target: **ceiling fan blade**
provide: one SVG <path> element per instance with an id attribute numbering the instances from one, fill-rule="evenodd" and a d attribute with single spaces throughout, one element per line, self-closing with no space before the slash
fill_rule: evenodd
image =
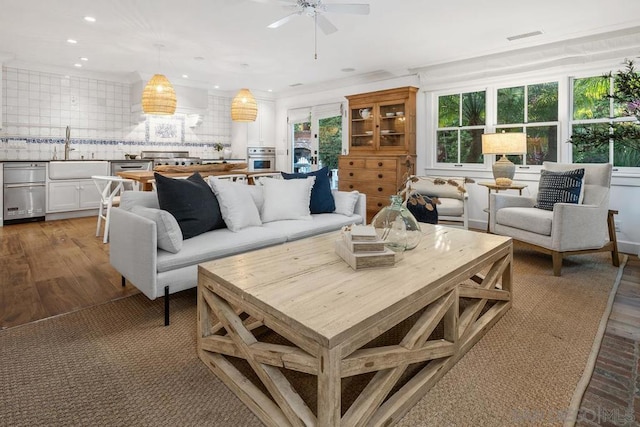
<path id="1" fill-rule="evenodd" d="M 298 16 L 302 13 L 300 12 L 295 12 L 280 19 L 274 22 L 267 26 L 267 28 L 274 29 L 278 28 L 286 23 L 292 19 L 293 17 Z"/>
<path id="2" fill-rule="evenodd" d="M 316 13 L 315 17 L 317 26 L 321 29 L 324 34 L 327 35 L 331 34 L 337 31 L 337 29 L 327 18 L 320 14 Z"/>
<path id="3" fill-rule="evenodd" d="M 338 3 L 334 4 L 323 4 L 324 11 L 335 13 L 357 14 L 360 15 L 368 15 L 370 12 L 370 8 L 369 4 L 355 4 Z"/>

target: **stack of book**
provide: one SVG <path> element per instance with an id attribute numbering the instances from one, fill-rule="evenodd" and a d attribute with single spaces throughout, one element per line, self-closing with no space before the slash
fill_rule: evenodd
<path id="1" fill-rule="evenodd" d="M 335 250 L 337 254 L 355 270 L 364 268 L 393 266 L 395 263 L 395 253 L 384 246 L 384 242 L 378 238 L 374 227 L 370 226 L 355 225 L 347 229 L 342 231 L 342 238 L 335 241 Z"/>

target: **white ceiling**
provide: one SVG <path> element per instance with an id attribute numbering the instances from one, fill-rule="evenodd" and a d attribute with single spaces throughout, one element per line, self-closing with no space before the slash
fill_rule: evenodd
<path id="1" fill-rule="evenodd" d="M 277 29 L 267 29 L 267 25 L 289 13 L 275 0 L 0 0 L 0 61 L 9 66 L 58 69 L 66 73 L 92 73 L 119 79 L 129 79 L 133 72 L 147 77 L 156 72 L 164 73 L 176 84 L 187 84 L 232 91 L 246 86 L 253 90 L 283 92 L 293 84 L 314 85 L 325 82 L 384 71 L 393 75 L 406 75 L 413 69 L 474 57 L 566 40 L 587 35 L 640 26 L 640 0 L 545 0 L 529 1 L 507 0 L 452 0 L 439 2 L 423 0 L 369 0 L 371 13 L 366 16 L 330 13 L 326 15 L 339 30 L 331 35 L 317 34 L 318 59 L 314 59 L 314 24 L 311 18 L 302 15 Z M 542 35 L 509 42 L 506 37 L 541 30 Z M 80 56 L 89 58 L 80 70 L 74 66 Z M 87 15 L 95 17 L 96 23 L 88 23 L 82 18 Z M 74 46 L 65 41 L 70 38 L 78 40 Z M 367 0 L 344 0 L 348 2 L 363 3 Z M 326 4 L 342 2 L 338 0 L 326 0 Z M 189 75 L 189 83 L 182 79 L 183 74 Z M 344 72 L 343 68 L 354 68 L 354 72 Z"/>

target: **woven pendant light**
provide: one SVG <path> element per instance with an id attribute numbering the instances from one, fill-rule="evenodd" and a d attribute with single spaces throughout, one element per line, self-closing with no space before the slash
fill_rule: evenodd
<path id="1" fill-rule="evenodd" d="M 175 113 L 177 101 L 175 91 L 172 85 L 164 75 L 160 74 L 155 74 L 149 81 L 145 87 L 142 94 L 142 108 L 144 113 L 158 115 L 172 115 Z"/>
<path id="2" fill-rule="evenodd" d="M 243 87 L 238 93 L 232 101 L 231 110 L 231 117 L 233 121 L 244 122 L 252 122 L 256 120 L 257 114 L 257 104 L 255 99 L 249 90 Z"/>

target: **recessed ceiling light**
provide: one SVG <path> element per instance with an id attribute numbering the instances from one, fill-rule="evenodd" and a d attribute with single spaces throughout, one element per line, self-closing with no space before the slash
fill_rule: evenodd
<path id="1" fill-rule="evenodd" d="M 193 60 L 200 61 L 204 60 L 204 57 L 198 56 L 193 58 L 195 59 Z"/>
<path id="2" fill-rule="evenodd" d="M 219 89 L 221 87 L 218 85 L 214 85 L 215 90 L 216 89 Z"/>
<path id="3" fill-rule="evenodd" d="M 271 89 L 266 90 L 269 92 L 273 92 L 273 90 Z"/>
<path id="4" fill-rule="evenodd" d="M 67 43 L 73 44 L 77 44 L 77 40 L 71 39 L 67 39 Z"/>
<path id="5" fill-rule="evenodd" d="M 355 71 L 355 69 L 353 68 L 348 67 L 350 68 L 344 68 L 340 70 L 343 72 L 351 72 Z"/>
<path id="6" fill-rule="evenodd" d="M 81 68 L 82 66 L 83 65 L 79 63 L 75 63 L 74 66 L 78 68 Z"/>
<path id="7" fill-rule="evenodd" d="M 507 40 L 512 41 L 525 38 L 536 36 L 543 34 L 542 31 L 537 30 L 532 32 L 526 33 L 521 34 L 508 37 L 507 36 Z"/>
<path id="8" fill-rule="evenodd" d="M 93 23 L 96 22 L 96 18 L 89 16 L 85 16 L 84 19 L 85 21 Z"/>
<path id="9" fill-rule="evenodd" d="M 83 57 L 78 58 L 82 61 L 86 61 L 84 62 L 88 61 L 88 58 L 84 57 Z"/>
<path id="10" fill-rule="evenodd" d="M 186 74 L 184 74 L 183 73 L 182 78 L 187 79 L 190 77 Z"/>

